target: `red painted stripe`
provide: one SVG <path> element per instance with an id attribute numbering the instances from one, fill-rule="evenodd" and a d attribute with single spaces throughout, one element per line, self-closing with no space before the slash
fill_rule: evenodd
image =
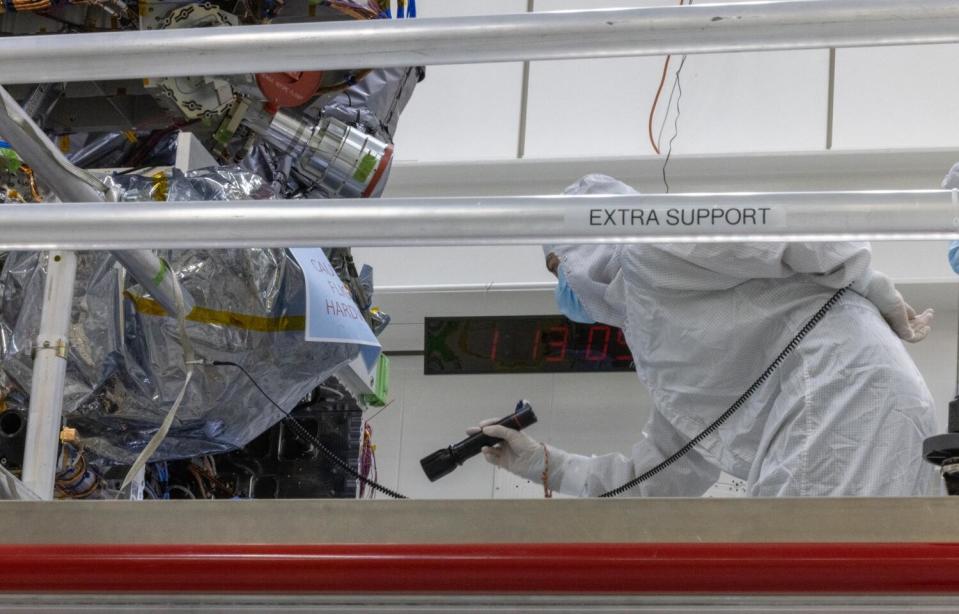
<path id="1" fill-rule="evenodd" d="M 3 571 L 2 590 L 10 592 L 89 591 L 121 592 L 272 593 L 412 592 L 417 593 L 666 593 L 959 594 L 959 544 L 472 544 L 468 545 L 56 545 L 0 546 L 0 567 Z"/>
<path id="2" fill-rule="evenodd" d="M 361 195 L 363 198 L 367 198 L 371 196 L 379 182 L 382 178 L 384 174 L 389 167 L 394 151 L 393 145 L 389 145 L 384 153 L 380 163 L 368 185 Z"/>

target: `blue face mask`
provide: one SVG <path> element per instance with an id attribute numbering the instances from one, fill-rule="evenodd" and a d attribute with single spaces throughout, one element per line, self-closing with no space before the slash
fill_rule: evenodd
<path id="1" fill-rule="evenodd" d="M 555 299 L 558 307 L 562 314 L 572 321 L 585 324 L 590 324 L 595 323 L 595 319 L 592 318 L 583 306 L 580 300 L 568 284 L 567 280 L 562 268 L 557 269 L 558 283 L 555 293 Z"/>
<path id="2" fill-rule="evenodd" d="M 957 273 L 959 273 L 959 241 L 953 241 L 950 245 L 949 252 L 948 250 L 949 259 L 952 269 Z"/>

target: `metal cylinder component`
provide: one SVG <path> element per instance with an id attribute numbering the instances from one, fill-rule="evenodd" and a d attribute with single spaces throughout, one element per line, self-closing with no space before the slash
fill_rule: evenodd
<path id="1" fill-rule="evenodd" d="M 15 250 L 58 249 L 122 249 L 138 246 L 173 249 L 199 247 L 212 248 L 328 246 L 466 245 L 769 241 L 931 239 L 959 239 L 959 194 L 949 190 L 911 190 L 901 191 L 741 193 L 591 196 L 458 197 L 264 201 L 231 201 L 230 206 L 204 201 L 166 202 L 134 207 L 127 203 L 79 204 L 47 204 L 42 206 L 0 207 L 0 249 Z"/>
<path id="2" fill-rule="evenodd" d="M 263 135 L 272 146 L 295 159 L 294 172 L 306 186 L 317 188 L 330 198 L 351 198 L 377 196 L 382 190 L 382 180 L 391 163 L 393 147 L 362 131 L 334 118 L 323 118 L 315 124 L 293 113 L 282 110 L 276 113 Z"/>
<path id="3" fill-rule="evenodd" d="M 42 499 L 49 500 L 54 497 L 54 482 L 59 444 L 58 436 L 61 427 L 64 386 L 69 348 L 69 337 L 77 261 L 75 252 L 49 252 L 44 292 L 45 301 L 36 343 L 31 382 L 30 399 L 22 477 L 24 484 Z"/>

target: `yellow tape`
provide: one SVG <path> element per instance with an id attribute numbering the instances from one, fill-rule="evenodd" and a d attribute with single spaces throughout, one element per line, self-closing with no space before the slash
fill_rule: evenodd
<path id="1" fill-rule="evenodd" d="M 214 310 L 201 307 L 195 307 L 185 318 L 190 321 L 206 324 L 226 326 L 259 332 L 293 332 L 305 330 L 305 316 L 293 316 L 267 317 L 233 313 L 228 311 Z M 155 300 L 135 295 L 127 291 L 123 295 L 133 302 L 135 310 L 146 315 L 159 316 L 164 316 L 168 315 L 165 309 Z"/>
<path id="2" fill-rule="evenodd" d="M 156 201 L 163 202 L 167 200 L 169 187 L 169 181 L 165 173 L 161 171 L 154 174 L 150 177 L 153 181 L 153 187 L 151 191 L 151 197 Z"/>

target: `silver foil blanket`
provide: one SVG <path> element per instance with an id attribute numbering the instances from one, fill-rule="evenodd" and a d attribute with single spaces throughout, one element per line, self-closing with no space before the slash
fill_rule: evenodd
<path id="1" fill-rule="evenodd" d="M 73 311 L 64 408 L 65 423 L 77 429 L 83 446 L 98 456 L 122 463 L 131 462 L 157 429 L 182 385 L 186 373 L 176 320 L 134 283 L 108 253 L 81 253 L 79 259 Z M 198 358 L 236 362 L 243 365 L 272 398 L 287 411 L 336 370 L 358 354 L 355 345 L 304 342 L 305 303 L 301 269 L 285 249 L 251 249 L 247 250 L 189 250 L 160 252 L 197 304 L 187 319 L 187 331 Z M 283 417 L 237 368 L 225 366 L 198 366 L 174 425 L 154 460 L 182 458 L 219 452 L 242 446 Z M 10 253 L 0 275 L 0 385 L 9 390 L 7 405 L 30 390 L 32 342 L 38 331 L 45 274 L 45 256 L 37 253 Z M 240 169 L 216 168 L 174 175 L 164 187 L 170 200 L 228 200 L 273 197 L 263 178 Z M 125 174 L 111 180 L 121 199 L 146 207 L 156 196 L 158 179 Z"/>

